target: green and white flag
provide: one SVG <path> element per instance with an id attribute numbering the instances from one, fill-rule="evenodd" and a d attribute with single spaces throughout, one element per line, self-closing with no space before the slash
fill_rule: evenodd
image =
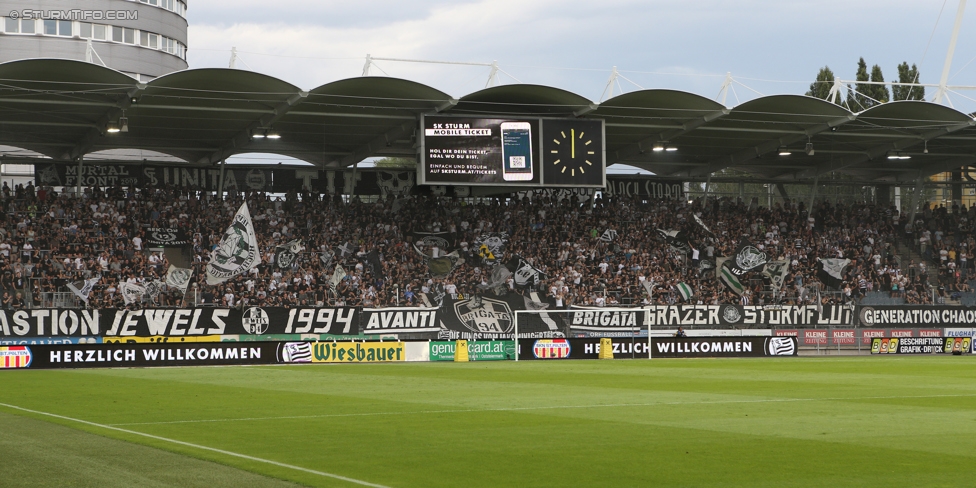
<path id="1" fill-rule="evenodd" d="M 245 202 L 240 208 L 215 249 L 206 268 L 206 277 L 208 285 L 217 285 L 257 267 L 261 260 L 252 220 Z"/>
<path id="2" fill-rule="evenodd" d="M 741 283 L 738 278 L 728 267 L 723 265 L 717 274 L 718 280 L 722 283 L 729 289 L 739 295 L 741 295 L 745 290 L 744 286 Z"/>
<path id="3" fill-rule="evenodd" d="M 688 301 L 695 295 L 692 289 L 686 282 L 682 282 L 677 285 L 677 289 L 681 296 L 684 301 Z"/>

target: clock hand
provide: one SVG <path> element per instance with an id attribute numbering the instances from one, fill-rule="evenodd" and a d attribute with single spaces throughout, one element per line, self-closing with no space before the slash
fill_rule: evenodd
<path id="1" fill-rule="evenodd" d="M 571 158 L 575 160 L 575 129 L 571 129 Z"/>

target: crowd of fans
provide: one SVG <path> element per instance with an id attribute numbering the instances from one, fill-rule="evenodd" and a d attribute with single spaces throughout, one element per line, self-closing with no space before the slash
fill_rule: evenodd
<path id="1" fill-rule="evenodd" d="M 164 281 L 169 264 L 163 252 L 147 248 L 147 227 L 179 227 L 192 237 L 193 283 L 186 292 L 169 288 L 138 306 L 186 306 L 203 303 L 229 307 L 342 305 L 371 307 L 436 305 L 443 298 L 499 292 L 490 287 L 494 268 L 516 254 L 544 274 L 531 288 L 556 307 L 682 303 L 678 285 L 684 282 L 694 291 L 689 303 L 789 304 L 854 301 L 880 290 L 911 303 L 930 303 L 933 293 L 928 287 L 926 261 L 935 260 L 942 277 L 939 293 L 964 291 L 973 266 L 973 225 L 976 209 L 924 210 L 913 225 L 893 208 L 864 204 L 818 203 L 811 212 L 801 203 L 789 201 L 769 208 L 725 198 L 702 200 L 644 200 L 626 197 L 564 198 L 536 195 L 467 199 L 427 196 L 369 199 L 295 193 L 273 197 L 260 193 L 238 194 L 219 201 L 213 193 L 180 189 L 88 188 L 81 198 L 27 185 L 10 189 L 5 183 L 0 201 L 0 284 L 4 308 L 40 307 L 53 292 L 67 292 L 66 284 L 100 276 L 86 305 L 93 308 L 122 308 L 118 283 Z M 207 286 L 203 269 L 237 209 L 246 198 L 262 253 L 261 266 L 217 286 Z M 782 287 L 775 287 L 757 271 L 742 278 L 747 291 L 740 296 L 726 289 L 704 262 L 713 263 L 716 257 L 733 255 L 741 240 L 748 239 L 771 260 L 787 260 L 791 267 Z M 457 250 L 458 263 L 446 277 L 431 277 L 424 255 L 416 250 L 417 233 L 446 233 L 451 249 L 438 249 L 443 254 Z M 841 287 L 828 291 L 817 278 L 817 258 L 850 258 Z M 281 269 L 273 262 L 275 245 L 302 238 L 305 249 L 291 266 Z M 902 269 L 894 250 L 902 228 L 925 258 Z M 508 236 L 503 252 L 493 264 L 479 255 L 479 236 L 491 233 Z M 663 240 L 657 229 L 682 231 L 692 250 L 682 253 Z M 348 274 L 335 288 L 331 283 L 336 265 L 342 265 Z M 375 249 L 383 271 L 373 273 L 368 257 Z M 509 277 L 503 292 L 526 293 Z M 709 232 L 692 217 L 697 214 Z"/>

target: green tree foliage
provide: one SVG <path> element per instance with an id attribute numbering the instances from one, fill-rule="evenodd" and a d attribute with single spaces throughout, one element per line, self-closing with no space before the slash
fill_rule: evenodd
<path id="1" fill-rule="evenodd" d="M 892 89 L 893 100 L 924 100 L 925 94 L 925 89 L 921 86 L 894 86 Z M 901 83 L 918 83 L 919 77 L 919 71 L 914 63 L 910 68 L 907 62 L 903 62 L 897 66 L 899 81 Z"/>
<path id="2" fill-rule="evenodd" d="M 872 103 L 875 105 L 888 102 L 891 98 L 887 86 L 882 84 L 873 84 L 869 86 L 871 91 L 867 94 L 873 99 Z M 885 81 L 881 69 L 879 65 L 874 65 L 871 70 L 870 81 L 873 82 L 883 83 Z"/>
<path id="3" fill-rule="evenodd" d="M 871 93 L 871 85 L 863 83 L 857 83 L 852 87 L 848 87 L 847 105 L 848 109 L 854 112 L 860 112 L 874 105 L 865 96 Z M 864 82 L 869 81 L 869 76 L 866 63 L 863 57 L 859 59 L 857 72 L 855 78 L 856 82 Z"/>
<path id="4" fill-rule="evenodd" d="M 810 85 L 810 89 L 805 95 L 825 100 L 829 98 L 831 89 L 834 83 L 835 75 L 828 66 L 824 66 L 818 73 L 815 81 Z M 831 102 L 837 104 L 841 104 L 842 93 L 837 93 Z"/>

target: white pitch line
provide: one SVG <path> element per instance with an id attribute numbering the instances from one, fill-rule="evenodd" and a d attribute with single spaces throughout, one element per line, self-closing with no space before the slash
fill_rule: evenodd
<path id="1" fill-rule="evenodd" d="M 325 418 L 383 416 L 406 415 L 421 415 L 447 413 L 494 412 L 573 409 L 635 407 L 689 405 L 769 403 L 819 401 L 834 401 L 888 399 L 932 398 L 955 397 L 974 397 L 976 394 L 947 394 L 945 395 L 894 396 L 855 397 L 809 398 L 762 399 L 754 400 L 729 400 L 677 402 L 628 403 L 610 404 L 574 405 L 522 407 L 508 407 L 473 409 L 455 409 L 408 411 L 331 414 L 292 416 L 259 417 L 216 419 L 204 419 L 106 424 L 112 426 L 155 425 L 204 423 L 279 420 Z"/>
<path id="2" fill-rule="evenodd" d="M 96 427 L 145 437 L 157 440 L 208 451 L 219 453 L 225 455 L 276 466 L 335 479 L 359 485 L 377 488 L 391 488 L 384 485 L 376 484 L 352 478 L 275 461 L 196 444 L 117 427 L 83 420 L 46 412 L 29 409 L 0 402 L 0 406 L 31 413 L 60 419 Z"/>

